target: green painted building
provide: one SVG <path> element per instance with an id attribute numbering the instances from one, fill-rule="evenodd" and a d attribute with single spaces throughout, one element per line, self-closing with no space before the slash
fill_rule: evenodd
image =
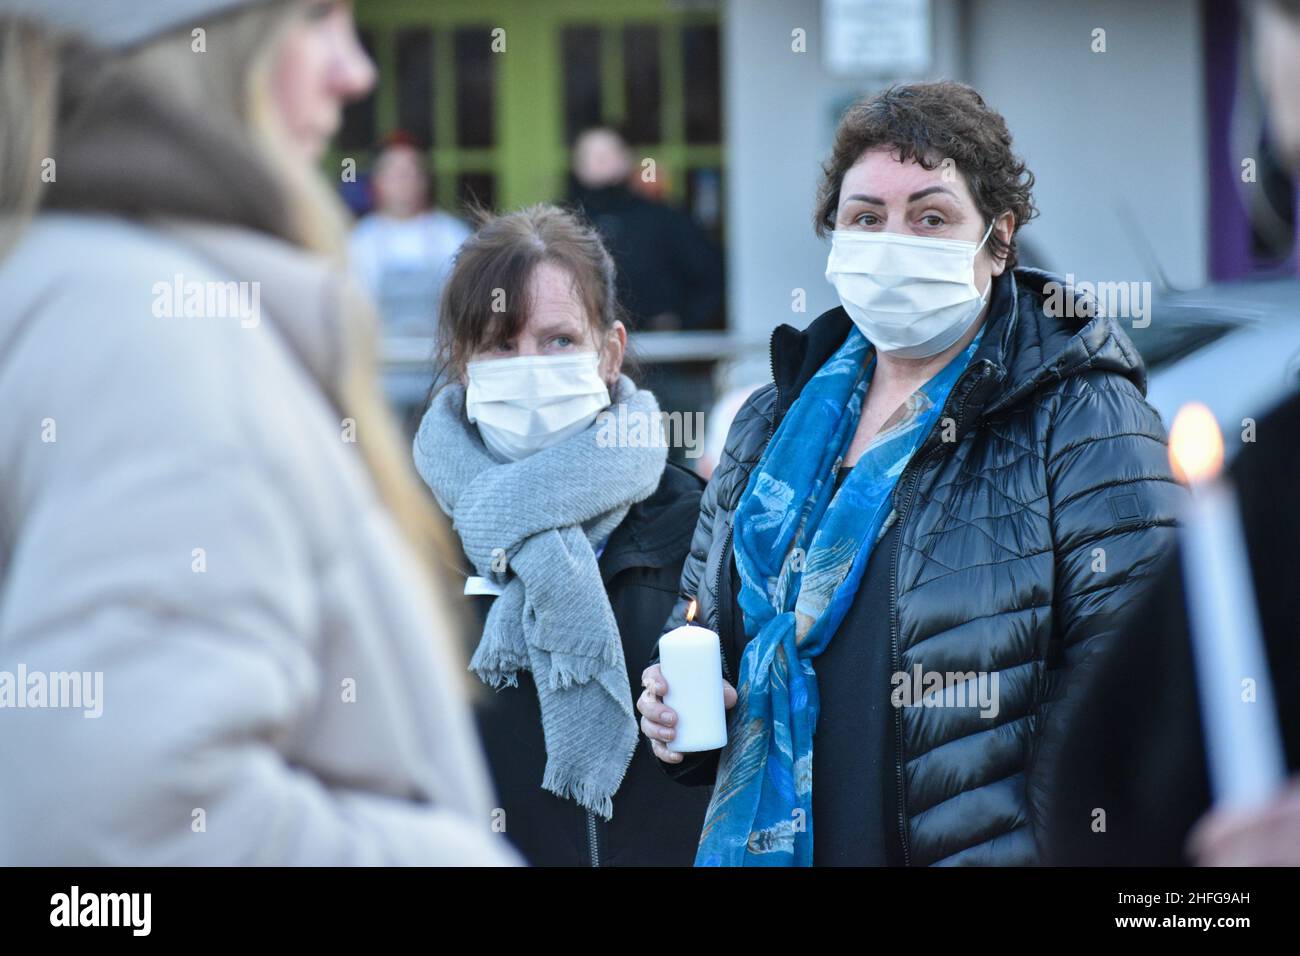
<path id="1" fill-rule="evenodd" d="M 349 109 L 334 157 L 352 157 L 366 170 L 375 144 L 390 131 L 403 128 L 426 146 L 438 204 L 454 210 L 470 199 L 500 210 L 563 197 L 567 191 L 568 147 L 577 131 L 600 122 L 622 127 L 641 160 L 654 160 L 656 193 L 686 208 L 720 237 L 721 178 L 723 169 L 718 8 L 714 2 L 671 0 L 357 0 L 356 13 L 363 41 L 380 68 L 380 82 L 373 96 Z"/>

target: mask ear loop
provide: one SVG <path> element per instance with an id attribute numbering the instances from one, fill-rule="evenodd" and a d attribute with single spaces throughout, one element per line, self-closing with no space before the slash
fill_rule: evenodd
<path id="1" fill-rule="evenodd" d="M 988 240 L 997 221 L 997 217 L 994 217 L 980 242 L 977 246 L 974 254 L 972 257 L 972 271 L 975 256 L 977 256 Z M 991 274 L 989 281 L 984 292 L 981 296 L 981 301 L 986 303 L 991 290 L 992 283 L 994 278 Z"/>

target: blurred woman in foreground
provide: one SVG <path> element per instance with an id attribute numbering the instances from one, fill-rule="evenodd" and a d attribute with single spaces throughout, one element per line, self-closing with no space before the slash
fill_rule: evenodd
<path id="1" fill-rule="evenodd" d="M 0 265 L 0 488 L 0 672 L 27 673 L 25 708 L 6 712 L 0 760 L 0 860 L 22 864 L 499 864 L 517 859 L 491 829 L 491 797 L 450 646 L 451 620 L 417 554 L 441 533 L 398 444 L 373 382 L 370 318 L 337 269 L 345 234 L 341 212 L 313 168 L 339 121 L 341 104 L 371 88 L 375 70 L 357 44 L 348 4 L 300 0 L 194 0 L 87 3 L 1 0 L 4 255 Z M 96 702 L 43 700 L 64 674 L 101 691 Z"/>

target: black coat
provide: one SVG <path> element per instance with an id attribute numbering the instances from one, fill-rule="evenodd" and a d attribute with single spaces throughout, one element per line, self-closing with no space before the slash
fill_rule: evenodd
<path id="1" fill-rule="evenodd" d="M 520 672 L 518 686 L 495 691 L 485 688 L 475 712 L 501 809 L 505 811 L 505 834 L 532 865 L 690 865 L 693 861 L 708 797 L 707 791 L 682 788 L 663 776 L 645 738 L 641 738 L 613 804 L 613 818 L 608 822 L 541 788 L 546 759 L 539 702 L 530 674 Z M 599 565 L 622 638 L 631 700 L 641 695 L 641 674 L 674 604 L 704 483 L 692 473 L 670 462 L 654 495 L 634 506 L 606 543 Z M 481 620 L 485 619 L 493 597 L 472 598 Z"/>
<path id="2" fill-rule="evenodd" d="M 1136 605 L 1119 648 L 1082 673 L 1066 719 L 1048 729 L 1062 756 L 1052 781 L 1046 846 L 1049 864 L 1167 866 L 1189 863 L 1185 843 L 1191 827 L 1210 808 L 1211 794 L 1179 554 L 1169 555 L 1155 588 Z M 1288 771 L 1300 772 L 1300 642 L 1296 638 L 1300 612 L 1300 508 L 1293 493 L 1300 479 L 1300 394 L 1259 419 L 1254 443 L 1245 445 L 1228 470 L 1236 487 Z"/>
<path id="3" fill-rule="evenodd" d="M 618 185 L 595 190 L 575 189 L 572 202 L 594 223 L 617 265 L 618 300 L 639 326 L 664 312 L 677 317 L 683 330 L 715 328 L 723 296 L 724 282 L 721 254 L 712 240 L 689 216 L 666 204 L 642 197 L 626 186 Z"/>
<path id="4" fill-rule="evenodd" d="M 908 864 L 1027 864 L 1039 862 L 1046 795 L 1043 779 L 1057 754 L 1037 745 L 1073 668 L 1112 639 L 1120 613 L 1143 589 L 1170 543 L 1182 489 L 1171 477 L 1161 419 L 1144 400 L 1145 367 L 1126 335 L 1112 318 L 1055 318 L 1045 311 L 1047 274 L 1019 269 L 995 280 L 982 343 L 952 390 L 938 420 L 894 488 L 893 543 L 872 555 L 858 593 L 876 595 L 872 608 L 853 607 L 834 640 L 890 649 L 889 673 L 982 673 L 998 679 L 998 713 L 990 720 L 974 708 L 891 707 L 887 760 L 891 760 L 883 804 L 867 778 L 821 774 L 814 744 L 814 859 L 818 861 L 817 800 L 849 801 L 837 818 L 852 819 L 855 808 L 889 818 L 890 840 L 875 839 L 876 853 L 888 853 L 891 840 Z M 728 679 L 733 682 L 746 643 L 732 569 L 732 514 L 773 431 L 800 391 L 849 333 L 851 321 L 839 307 L 822 315 L 804 332 L 782 325 L 772 338 L 773 385 L 759 390 L 739 413 L 705 497 L 682 580 L 682 597 L 667 627 L 679 624 L 687 598 L 699 597 L 702 619 L 720 634 Z M 826 695 L 864 692 L 832 677 L 822 683 L 822 711 L 842 714 L 840 733 L 873 731 L 869 713 L 857 719 L 848 707 Z M 717 752 L 664 768 L 685 783 L 712 782 Z"/>

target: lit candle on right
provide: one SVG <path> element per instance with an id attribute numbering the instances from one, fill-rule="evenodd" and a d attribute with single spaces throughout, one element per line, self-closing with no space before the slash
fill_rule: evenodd
<path id="1" fill-rule="evenodd" d="M 1189 485 L 1192 492 L 1180 535 L 1186 597 L 1211 784 L 1216 804 L 1247 808 L 1262 803 L 1283 786 L 1285 767 L 1281 737 L 1235 492 L 1221 472 L 1224 458 L 1223 439 L 1213 415 L 1203 404 L 1190 404 L 1179 410 L 1170 432 L 1170 457 L 1175 474 Z"/>
<path id="2" fill-rule="evenodd" d="M 691 623 L 698 604 L 692 599 L 686 615 L 686 623 L 662 636 L 659 642 L 660 668 L 668 689 L 662 702 L 676 713 L 675 737 L 665 745 L 670 752 L 687 753 L 719 749 L 727 743 L 727 732 L 719 638 L 715 632 Z"/>

